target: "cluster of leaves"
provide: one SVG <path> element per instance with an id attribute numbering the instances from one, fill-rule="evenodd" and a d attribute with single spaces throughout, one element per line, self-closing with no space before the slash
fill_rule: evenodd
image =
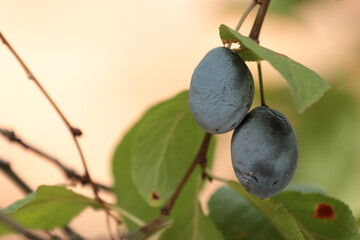
<path id="1" fill-rule="evenodd" d="M 178 197 L 176 203 L 169 216 L 165 219 L 166 225 L 158 239 L 230 240 L 241 239 L 289 239 L 293 240 L 316 239 L 360 239 L 356 222 L 349 208 L 342 202 L 326 195 L 306 189 L 308 191 L 285 191 L 270 199 L 262 200 L 249 194 L 238 182 L 224 180 L 224 185 L 213 194 L 208 203 L 209 215 L 205 214 L 197 198 L 204 185 L 200 168 L 196 168 Z M 198 152 L 205 134 L 192 118 L 188 104 L 188 93 L 185 91 L 150 108 L 128 132 L 121 141 L 116 150 L 113 159 L 114 192 L 117 198 L 117 204 L 111 207 L 119 212 L 131 236 L 135 239 L 143 239 L 147 237 L 146 232 L 139 230 L 160 216 L 160 210 L 172 195 Z M 86 207 L 101 209 L 97 202 L 61 186 L 40 186 L 36 191 L 25 198 L 12 204 L 2 211 L 27 228 L 48 230 L 65 225 Z M 303 111 L 322 96 L 329 86 L 314 72 L 285 56 L 260 46 L 254 41 L 221 24 L 220 37 L 224 43 L 234 42 L 242 44 L 239 54 L 249 60 L 266 60 L 278 70 L 288 82 L 293 94 L 298 110 Z M 211 168 L 215 144 L 213 138 L 208 153 L 208 167 Z M 0 222 L 0 236 L 14 231 Z"/>

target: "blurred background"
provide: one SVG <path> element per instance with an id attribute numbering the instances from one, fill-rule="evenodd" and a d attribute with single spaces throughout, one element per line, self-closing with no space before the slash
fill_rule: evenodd
<path id="1" fill-rule="evenodd" d="M 93 178 L 108 185 L 112 185 L 111 160 L 114 149 L 125 132 L 141 115 L 150 106 L 188 88 L 193 70 L 208 50 L 221 45 L 218 35 L 218 26 L 222 23 L 234 28 L 250 0 L 201 0 L 165 1 L 79 0 L 75 1 L 17 0 L 0 0 L 0 30 L 19 53 L 63 111 L 73 125 L 80 127 L 84 133 L 81 142 Z M 260 37 L 261 45 L 284 54 L 315 71 L 330 83 L 332 87 L 322 99 L 302 114 L 296 112 L 294 102 L 284 79 L 267 64 L 263 64 L 267 103 L 272 107 L 284 113 L 293 124 L 299 141 L 300 151 L 299 164 L 293 183 L 314 185 L 348 204 L 356 216 L 360 216 L 360 119 L 359 115 L 360 99 L 360 0 L 337 1 L 333 0 L 272 0 Z M 0 127 L 14 130 L 18 136 L 47 151 L 78 171 L 83 172 L 80 160 L 70 135 L 60 119 L 33 83 L 27 79 L 23 71 L 4 45 L 0 45 Z M 64 184 L 69 183 L 54 166 L 0 137 L 0 157 L 10 162 L 13 168 L 34 188 L 42 184 Z M 70 225 L 89 239 L 98 239 L 107 234 L 104 213 L 85 210 Z M 230 154 L 231 133 L 218 136 L 214 174 L 228 178 L 235 178 L 231 165 Z M 0 207 L 5 207 L 24 195 L 0 172 Z M 215 182 L 208 186 L 201 196 L 204 204 L 220 184 Z M 252 13 L 240 31 L 245 36 L 250 31 L 256 11 Z M 254 76 L 258 80 L 255 63 L 248 63 Z M 89 189 L 77 187 L 78 191 L 91 196 Z M 116 201 L 110 196 L 104 195 L 108 201 Z M 259 104 L 258 95 L 253 107 Z"/>

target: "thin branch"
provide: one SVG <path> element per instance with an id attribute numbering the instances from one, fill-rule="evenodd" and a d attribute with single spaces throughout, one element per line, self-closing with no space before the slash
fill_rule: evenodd
<path id="1" fill-rule="evenodd" d="M 17 232 L 20 233 L 29 239 L 36 240 L 42 240 L 42 238 L 33 233 L 30 232 L 25 228 L 6 215 L 0 212 L 0 221 L 4 222 L 6 225 L 13 229 Z"/>
<path id="2" fill-rule="evenodd" d="M 259 43 L 259 37 L 261 28 L 264 21 L 267 10 L 271 0 L 260 0 L 260 6 L 255 20 L 249 36 L 251 38 L 257 42 Z"/>
<path id="3" fill-rule="evenodd" d="M 196 166 L 201 163 L 206 162 L 206 157 L 209 145 L 211 138 L 212 135 L 210 133 L 206 133 L 201 146 L 198 152 L 198 153 L 189 167 L 185 173 L 179 184 L 175 190 L 173 194 L 162 209 L 161 210 L 161 214 L 167 217 L 170 213 L 180 193 L 188 180 L 193 172 Z"/>
<path id="4" fill-rule="evenodd" d="M 93 192 L 95 199 L 106 213 L 113 219 L 115 220 L 118 225 L 122 222 L 118 218 L 111 213 L 109 208 L 107 207 L 105 203 L 101 198 L 98 193 L 98 189 L 97 185 L 93 182 L 87 166 L 86 160 L 83 152 L 78 140 L 78 137 L 82 135 L 81 130 L 72 126 L 60 109 L 55 103 L 50 96 L 37 79 L 31 71 L 17 53 L 1 32 L 0 33 L 0 38 L 4 44 L 10 51 L 17 60 L 27 75 L 30 80 L 32 80 L 39 89 L 44 95 L 58 114 L 65 124 L 70 132 L 79 154 L 85 173 L 85 178 L 89 183 L 92 187 Z"/>
<path id="5" fill-rule="evenodd" d="M 81 136 L 82 134 L 81 130 L 72 126 L 65 116 L 59 108 L 54 101 L 49 95 L 40 83 L 32 72 L 20 57 L 11 45 L 6 39 L 4 35 L 0 32 L 0 39 L 2 40 L 3 44 L 7 46 L 10 51 L 19 63 L 25 72 L 29 80 L 32 80 L 37 86 L 47 99 L 58 114 L 75 137 L 76 136 Z"/>
<path id="6" fill-rule="evenodd" d="M 0 129 L 0 135 L 4 137 L 11 142 L 15 143 L 32 152 L 36 154 L 42 158 L 54 164 L 61 169 L 61 170 L 66 177 L 70 179 L 73 179 L 79 182 L 83 185 L 85 185 L 89 184 L 88 179 L 87 179 L 79 174 L 74 170 L 66 166 L 59 160 L 44 151 L 33 145 L 18 137 L 15 132 L 7 129 L 1 128 Z M 100 189 L 104 190 L 108 192 L 112 192 L 111 188 L 102 184 L 95 182 L 93 183 Z"/>

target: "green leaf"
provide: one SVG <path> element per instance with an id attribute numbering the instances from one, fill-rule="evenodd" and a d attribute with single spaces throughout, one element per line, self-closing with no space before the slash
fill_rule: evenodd
<path id="1" fill-rule="evenodd" d="M 48 230 L 68 224 L 71 220 L 85 208 L 88 207 L 99 208 L 98 204 L 92 199 L 85 197 L 63 187 L 57 186 L 40 186 L 34 193 L 30 194 L 25 198 L 15 202 L 2 211 L 23 226 L 30 229 L 43 229 Z M 14 231 L 0 222 L 0 235 L 13 232 Z"/>
<path id="2" fill-rule="evenodd" d="M 135 134 L 131 153 L 132 163 L 132 175 L 135 183 L 140 193 L 151 206 L 160 206 L 164 204 L 173 192 L 188 167 L 195 156 L 201 144 L 204 134 L 203 130 L 197 125 L 192 116 L 189 109 L 188 98 L 188 92 L 183 92 L 178 95 L 153 107 L 145 113 L 141 120 L 141 124 Z"/>
<path id="3" fill-rule="evenodd" d="M 292 60 L 284 55 L 260 46 L 253 40 L 244 36 L 224 25 L 220 25 L 220 36 L 222 41 L 239 42 L 242 47 L 248 49 L 256 56 L 269 62 L 287 81 L 294 96 L 298 111 L 302 112 L 312 104 L 322 97 L 325 91 L 331 87 L 317 74 L 299 63 Z"/>
<path id="4" fill-rule="evenodd" d="M 132 158 L 134 146 L 137 144 L 136 139 L 138 130 L 143 127 L 144 119 L 143 117 L 124 137 L 116 150 L 113 160 L 113 171 L 115 182 L 115 189 L 118 199 L 118 205 L 149 223 L 159 214 L 159 210 L 155 208 L 151 208 L 138 192 L 130 175 L 131 170 L 130 159 Z M 203 180 L 200 178 L 201 174 L 200 168 L 197 167 L 185 185 L 184 189 L 181 192 L 171 213 L 172 220 L 174 227 L 170 227 L 166 232 L 166 235 L 183 234 L 183 231 L 177 231 L 183 223 L 189 223 L 181 220 L 183 217 L 184 209 L 191 208 L 196 209 L 194 204 L 198 204 L 197 202 L 198 194 L 203 185 Z M 125 218 L 125 222 L 130 230 L 132 236 L 137 236 L 141 239 L 142 234 L 138 232 L 139 228 Z M 212 138 L 210 144 L 208 152 L 208 166 L 210 167 L 212 163 L 215 143 L 214 138 Z M 196 149 L 196 152 L 189 158 L 190 160 L 186 166 L 184 166 L 184 171 L 187 169 L 193 160 L 196 154 L 198 149 Z M 161 112 L 164 105 L 159 104 L 150 109 L 153 109 L 159 108 Z M 192 131 L 193 124 L 190 124 L 191 128 L 182 128 L 184 132 Z M 191 229 L 201 233 L 203 231 L 195 226 Z M 205 134 L 201 131 L 200 140 L 201 142 Z M 186 95 L 186 92 L 185 92 L 177 96 Z M 170 190 L 172 194 L 176 187 Z M 187 144 L 193 144 L 189 140 Z M 208 224 L 206 219 L 205 221 L 206 227 Z M 207 218 L 204 215 L 201 219 Z"/>
<path id="5" fill-rule="evenodd" d="M 186 208 L 182 208 L 182 214 L 177 217 L 172 225 L 170 229 L 164 232 L 161 239 L 168 240 L 168 239 L 177 240 L 184 240 L 182 239 L 191 240 L 225 240 L 215 226 L 208 217 L 204 215 L 201 209 L 200 203 L 197 200 L 194 204 L 190 205 Z"/>
<path id="6" fill-rule="evenodd" d="M 266 199 L 262 200 L 250 194 L 244 189 L 242 185 L 237 182 L 233 181 L 228 181 L 228 185 L 238 193 L 244 197 L 265 216 L 269 221 L 280 233 L 285 239 L 290 240 L 305 240 L 301 232 L 295 222 L 295 221 L 284 206 L 280 203 L 274 201 L 270 199 Z"/>
<path id="7" fill-rule="evenodd" d="M 299 192 L 287 191 L 273 197 L 273 201 L 278 202 L 285 206 L 300 228 L 306 239 L 318 239 L 337 240 L 360 239 L 356 222 L 348 206 L 340 201 L 318 193 L 310 193 L 304 194 Z"/>
<path id="8" fill-rule="evenodd" d="M 133 182 L 131 174 L 131 149 L 132 149 L 136 132 L 141 124 L 140 120 L 136 125 L 131 128 L 124 137 L 119 144 L 116 149 L 113 157 L 112 166 L 114 181 L 114 187 L 115 193 L 117 197 L 117 202 L 118 206 L 125 209 L 141 219 L 146 222 L 148 222 L 157 216 L 159 210 L 155 208 L 149 206 L 142 196 L 139 193 L 136 187 Z M 124 217 L 124 221 L 129 231 L 134 231 L 140 228 L 139 226 L 135 224 L 131 221 Z"/>
<path id="9" fill-rule="evenodd" d="M 239 184 L 235 182 L 229 181 L 229 185 L 233 188 L 226 187 L 220 188 L 211 198 L 209 203 L 210 211 L 210 217 L 226 238 L 227 240 L 248 239 L 306 239 L 310 240 L 321 239 L 333 240 L 360 239 L 356 222 L 348 206 L 338 200 L 319 193 L 304 193 L 293 191 L 285 191 L 270 199 L 261 200 L 251 195 Z M 298 238 L 299 228 L 303 235 Z M 281 233 L 282 237 L 277 234 Z M 237 194 L 233 191 L 236 190 Z"/>
<path id="10" fill-rule="evenodd" d="M 218 189 L 212 196 L 208 204 L 210 211 L 210 217 L 217 227 L 222 233 L 226 240 L 257 240 L 261 239 L 272 240 L 279 240 L 283 238 L 277 230 L 272 225 L 264 215 L 244 198 L 231 188 L 227 186 L 225 186 Z"/>

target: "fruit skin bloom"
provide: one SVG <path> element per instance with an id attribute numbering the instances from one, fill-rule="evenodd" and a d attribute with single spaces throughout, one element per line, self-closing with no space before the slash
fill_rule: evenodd
<path id="1" fill-rule="evenodd" d="M 254 92 L 254 84 L 252 76 L 248 68 L 242 59 L 230 49 L 223 47 L 218 47 L 209 51 L 197 66 L 193 73 L 190 86 L 189 95 L 190 109 L 196 122 L 206 131 L 213 134 L 217 134 L 229 132 L 237 127 L 243 119 L 250 108 L 253 100 Z"/>
<path id="2" fill-rule="evenodd" d="M 268 198 L 282 191 L 289 183 L 292 178 L 297 166 L 298 158 L 298 145 L 296 137 L 292 127 L 284 115 L 277 111 L 268 107 L 261 106 L 252 110 L 234 132 L 232 137 L 231 146 L 231 155 L 233 167 L 236 175 L 240 182 L 248 192 L 261 198 Z"/>

